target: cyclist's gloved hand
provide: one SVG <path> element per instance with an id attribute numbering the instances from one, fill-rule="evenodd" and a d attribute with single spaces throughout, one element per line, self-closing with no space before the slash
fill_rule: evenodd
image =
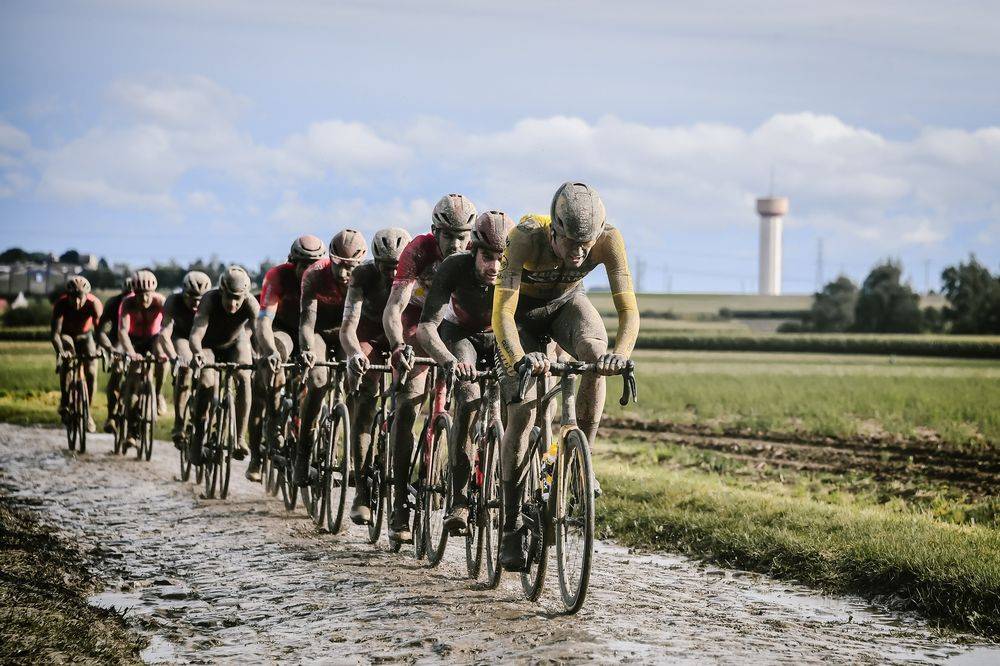
<path id="1" fill-rule="evenodd" d="M 205 365 L 205 358 L 202 352 L 197 352 L 192 355 L 191 366 L 195 368 L 200 368 Z"/>
<path id="2" fill-rule="evenodd" d="M 403 345 L 396 348 L 392 353 L 391 360 L 393 367 L 400 371 L 405 371 L 410 372 L 413 368 L 413 360 L 414 356 L 412 347 L 409 345 Z"/>
<path id="3" fill-rule="evenodd" d="M 537 351 L 526 354 L 523 358 L 521 362 L 530 368 L 530 374 L 537 376 L 547 374 L 550 369 L 551 361 L 544 352 Z"/>
<path id="4" fill-rule="evenodd" d="M 625 369 L 628 359 L 618 354 L 612 353 L 606 353 L 597 359 L 596 367 L 598 374 L 605 375 L 612 375 L 619 374 Z"/>
<path id="5" fill-rule="evenodd" d="M 67 360 L 71 359 L 75 355 L 73 351 L 68 350 L 64 350 L 58 354 L 59 358 L 63 360 Z"/>
<path id="6" fill-rule="evenodd" d="M 136 361 L 142 361 L 143 359 L 143 355 L 135 351 L 131 351 L 128 355 L 131 360 Z"/>
<path id="7" fill-rule="evenodd" d="M 310 350 L 302 350 L 300 356 L 303 364 L 308 368 L 312 368 L 315 364 L 317 360 L 315 353 Z"/>
<path id="8" fill-rule="evenodd" d="M 367 371 L 370 364 L 369 359 L 363 354 L 358 353 L 350 357 L 348 364 L 348 370 L 355 376 L 363 375 Z"/>
<path id="9" fill-rule="evenodd" d="M 455 372 L 456 378 L 462 381 L 472 381 L 475 379 L 476 371 L 475 365 L 465 362 L 458 362 L 453 364 L 452 370 Z"/>

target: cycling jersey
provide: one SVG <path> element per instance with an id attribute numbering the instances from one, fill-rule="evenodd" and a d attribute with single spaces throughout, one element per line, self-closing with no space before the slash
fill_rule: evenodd
<path id="1" fill-rule="evenodd" d="M 494 285 L 480 281 L 475 270 L 475 253 L 464 252 L 452 255 L 442 261 L 436 272 L 421 315 L 421 322 L 432 321 L 443 313 L 444 320 L 451 322 L 470 332 L 478 332 L 491 330 L 491 309 L 494 292 Z"/>
<path id="2" fill-rule="evenodd" d="M 381 332 L 383 315 L 393 283 L 393 278 L 386 278 L 375 263 L 369 262 L 357 267 L 353 272 L 351 278 L 351 286 L 361 290 L 363 297 L 361 308 L 361 323 L 370 322 L 377 325 L 379 332 Z"/>
<path id="3" fill-rule="evenodd" d="M 414 237 L 406 247 L 401 254 L 392 286 L 409 284 L 416 282 L 408 305 L 422 306 L 436 270 L 443 258 L 438 242 L 432 232 Z"/>
<path id="4" fill-rule="evenodd" d="M 273 267 L 265 275 L 263 282 L 259 304 L 260 310 L 263 311 L 275 306 L 274 325 L 278 330 L 282 330 L 295 337 L 299 326 L 300 302 L 300 293 L 301 283 L 297 277 L 295 264 L 288 262 Z"/>
<path id="5" fill-rule="evenodd" d="M 123 299 L 133 293 L 131 292 L 117 294 L 108 299 L 104 306 L 102 314 L 98 323 L 99 330 L 110 324 L 107 336 L 112 346 L 116 345 L 118 341 L 118 330 L 119 322 L 118 317 Z"/>
<path id="6" fill-rule="evenodd" d="M 59 297 L 53 306 L 52 319 L 53 326 L 58 318 L 62 317 L 61 333 L 66 336 L 75 337 L 88 333 L 101 318 L 103 310 L 101 302 L 91 293 L 86 295 L 83 305 L 77 308 L 76 298 L 65 294 Z"/>
<path id="7" fill-rule="evenodd" d="M 342 322 L 347 286 L 335 280 L 331 267 L 333 262 L 329 257 L 316 262 L 306 270 L 303 276 L 301 289 L 303 301 L 309 298 L 315 299 L 317 303 L 317 312 L 315 330 L 320 331 L 328 331 L 339 327 Z"/>
<path id="8" fill-rule="evenodd" d="M 143 308 L 135 294 L 131 294 L 122 300 L 119 315 L 119 323 L 125 315 L 129 315 L 129 328 L 128 333 L 131 340 L 143 340 L 155 337 L 160 331 L 163 316 L 164 298 L 161 294 L 154 294 L 149 307 Z"/>
<path id="9" fill-rule="evenodd" d="M 170 317 L 173 323 L 171 338 L 173 340 L 189 338 L 193 323 L 195 310 L 189 307 L 184 297 L 183 293 L 176 293 L 168 296 L 165 303 L 164 308 L 165 313 Z"/>
<path id="10" fill-rule="evenodd" d="M 240 341 L 248 324 L 252 325 L 259 313 L 259 305 L 257 301 L 252 295 L 248 295 L 235 313 L 228 312 L 223 304 L 221 295 L 218 288 L 207 292 L 203 297 L 198 312 L 204 311 L 203 316 L 207 318 L 208 324 L 200 345 L 204 349 L 218 349 L 227 348 Z"/>
<path id="11" fill-rule="evenodd" d="M 602 263 L 606 268 L 613 299 L 619 318 L 619 328 L 614 352 L 626 356 L 631 353 L 638 333 L 637 326 L 627 322 L 637 322 L 637 318 L 627 318 L 626 313 L 638 312 L 622 236 L 614 226 L 606 224 L 586 259 L 579 268 L 566 267 L 552 249 L 550 217 L 541 215 L 526 215 L 509 235 L 501 264 L 493 306 L 492 322 L 503 365 L 509 373 L 524 354 L 515 321 L 519 310 L 519 297 L 523 295 L 535 303 L 559 304 L 572 298 L 581 291 L 583 278 Z"/>

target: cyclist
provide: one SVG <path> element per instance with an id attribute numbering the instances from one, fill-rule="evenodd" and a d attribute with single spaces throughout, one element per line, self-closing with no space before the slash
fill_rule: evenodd
<path id="1" fill-rule="evenodd" d="M 300 288 L 303 275 L 308 267 L 327 255 L 327 247 L 317 236 L 303 235 L 292 243 L 286 262 L 273 267 L 265 273 L 259 303 L 259 313 L 254 330 L 257 350 L 260 355 L 254 386 L 250 423 L 251 459 L 245 476 L 252 481 L 260 481 L 260 444 L 262 437 L 263 418 L 268 402 L 276 399 L 276 389 L 284 383 L 284 372 L 280 368 L 298 349 L 298 336 L 300 305 Z"/>
<path id="2" fill-rule="evenodd" d="M 340 356 L 339 331 L 343 317 L 345 299 L 351 274 L 367 255 L 366 241 L 361 233 L 352 229 L 346 229 L 337 233 L 329 242 L 329 257 L 319 260 L 307 269 L 303 276 L 301 288 L 301 308 L 299 332 L 299 343 L 302 360 L 309 370 L 305 384 L 305 395 L 300 407 L 300 434 L 293 481 L 301 486 L 308 484 L 309 460 L 318 417 L 329 381 L 329 373 L 327 367 L 314 367 L 315 361 L 326 361 L 328 356 Z"/>
<path id="3" fill-rule="evenodd" d="M 398 370 L 408 373 L 407 383 L 400 387 L 392 435 L 394 454 L 394 502 L 389 531 L 390 537 L 399 542 L 410 542 L 409 511 L 406 505 L 406 491 L 409 460 L 414 440 L 412 428 L 425 393 L 427 367 L 411 368 L 408 359 L 410 351 L 421 355 L 423 351 L 415 336 L 426 294 L 437 267 L 444 258 L 468 247 L 471 230 L 477 214 L 472 202 L 460 194 L 450 194 L 441 198 L 433 210 L 431 232 L 414 237 L 402 252 L 383 317 L 383 324 L 392 354 L 392 364 Z"/>
<path id="4" fill-rule="evenodd" d="M 217 362 L 251 363 L 253 354 L 251 339 L 254 324 L 259 312 L 258 302 L 250 293 L 251 279 L 242 267 L 234 265 L 227 268 L 221 275 L 218 288 L 210 290 L 204 295 L 195 314 L 189 339 L 193 367 L 197 368 Z M 200 373 L 194 406 L 195 435 L 189 446 L 189 458 L 195 464 L 202 464 L 202 450 L 207 415 L 218 379 L 218 371 L 204 368 Z M 242 460 L 250 452 L 245 442 L 251 397 L 251 374 L 249 370 L 239 370 L 236 375 L 236 410 L 237 439 L 232 458 Z"/>
<path id="5" fill-rule="evenodd" d="M 112 351 L 119 351 L 118 336 L 118 317 L 122 300 L 133 293 L 133 275 L 127 275 L 123 281 L 121 292 L 108 299 L 104 306 L 102 314 L 97 327 L 98 332 L 97 336 L 99 345 L 103 348 L 110 358 Z M 117 361 L 112 362 L 106 388 L 108 416 L 102 429 L 107 433 L 114 433 L 114 425 L 111 416 L 114 412 L 121 394 L 123 379 L 123 364 Z"/>
<path id="6" fill-rule="evenodd" d="M 82 356 L 96 356 L 96 347 L 93 335 L 93 329 L 101 318 L 103 310 L 101 302 L 91 292 L 91 285 L 84 276 L 74 275 L 67 279 L 64 294 L 57 299 L 53 306 L 51 321 L 52 344 L 57 355 L 62 362 L 78 354 Z M 96 359 L 88 359 L 83 366 L 89 400 L 92 404 L 95 387 L 97 370 Z M 61 362 L 58 368 L 61 392 L 59 414 L 65 420 L 67 412 L 66 396 L 67 365 Z M 87 425 L 88 432 L 94 432 L 95 426 L 92 418 L 89 418 Z"/>
<path id="7" fill-rule="evenodd" d="M 479 407 L 480 387 L 474 380 L 478 361 L 494 359 L 494 344 L 491 321 L 494 286 L 508 233 L 516 225 L 509 216 L 499 211 L 488 211 L 479 216 L 472 231 L 472 253 L 454 253 L 442 262 L 436 273 L 424 306 L 416 338 L 433 359 L 457 375 L 454 389 L 455 419 L 450 455 L 452 467 L 453 502 L 451 512 L 445 520 L 445 527 L 453 532 L 466 530 L 469 512 L 466 493 L 471 471 L 469 430 L 476 411 Z"/>
<path id="8" fill-rule="evenodd" d="M 175 410 L 172 437 L 175 447 L 180 448 L 183 442 L 182 419 L 190 394 L 191 352 L 188 340 L 196 311 L 203 296 L 212 286 L 208 275 L 200 271 L 190 271 L 183 278 L 181 292 L 169 295 L 165 301 L 163 321 L 158 339 L 159 350 L 168 358 L 177 361 L 177 375 L 174 387 L 173 401 Z"/>
<path id="9" fill-rule="evenodd" d="M 157 352 L 154 345 L 162 323 L 164 301 L 164 297 L 156 292 L 157 286 L 157 279 L 153 272 L 147 269 L 140 269 L 134 274 L 133 281 L 134 294 L 124 298 L 120 307 L 119 320 L 119 343 L 127 356 L 135 361 L 141 360 L 145 354 Z M 163 414 L 166 410 L 166 403 L 162 394 L 163 364 L 156 364 L 153 370 L 157 400 L 157 414 Z M 125 395 L 133 397 L 135 386 L 141 377 L 138 368 L 126 378 Z M 130 434 L 125 444 L 126 448 L 134 445 L 134 434 Z M 130 428 L 130 432 L 135 433 L 135 429 Z"/>
<path id="10" fill-rule="evenodd" d="M 376 231 L 372 243 L 373 261 L 357 267 L 352 274 L 344 306 L 344 313 L 339 337 L 342 350 L 348 360 L 349 385 L 353 387 L 360 382 L 359 391 L 351 397 L 350 410 L 352 429 L 352 452 L 356 480 L 364 478 L 367 473 L 365 461 L 371 441 L 371 428 L 376 414 L 378 382 L 375 374 L 366 372 L 372 360 L 390 352 L 383 328 L 382 317 L 393 281 L 400 255 L 412 238 L 405 229 L 395 227 Z M 368 524 L 371 519 L 366 484 L 357 484 L 351 511 L 351 519 L 356 524 Z"/>
<path id="11" fill-rule="evenodd" d="M 550 216 L 526 215 L 508 237 L 495 292 L 492 320 L 500 361 L 506 374 L 502 383 L 505 400 L 509 403 L 515 398 L 518 368 L 524 363 L 535 376 L 548 372 L 550 362 L 541 341 L 551 337 L 562 349 L 581 361 L 597 363 L 599 375 L 611 375 L 623 369 L 633 348 L 639 328 L 639 316 L 622 236 L 616 228 L 606 222 L 605 208 L 596 190 L 586 184 L 568 182 L 559 187 L 552 200 Z M 523 458 L 534 415 L 533 402 L 509 405 L 501 455 L 505 515 L 501 562 L 508 570 L 522 570 L 525 563 L 517 527 L 521 495 L 516 472 Z M 618 317 L 618 329 L 614 349 L 609 352 L 607 333 L 599 313 L 587 297 L 582 285 L 583 278 L 602 263 L 605 267 Z M 576 400 L 577 422 L 589 441 L 593 443 L 603 409 L 606 391 L 604 376 L 583 375 Z"/>

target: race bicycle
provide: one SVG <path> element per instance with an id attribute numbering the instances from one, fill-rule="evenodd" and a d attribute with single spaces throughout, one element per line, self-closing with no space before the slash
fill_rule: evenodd
<path id="1" fill-rule="evenodd" d="M 159 360 L 153 355 L 148 353 L 138 360 L 127 359 L 124 387 L 119 402 L 121 410 L 120 421 L 116 420 L 116 438 L 115 451 L 124 454 L 129 446 L 135 446 L 137 460 L 150 461 L 153 448 L 153 439 L 157 413 L 157 403 L 153 367 Z M 130 444 L 133 439 L 136 443 Z"/>
<path id="2" fill-rule="evenodd" d="M 550 373 L 561 380 L 548 391 L 538 390 L 535 400 L 539 414 L 547 414 L 550 403 L 558 397 L 561 405 L 560 426 L 557 437 L 553 438 L 550 418 L 543 418 L 530 435 L 527 462 L 522 473 L 521 537 L 525 551 L 526 570 L 521 573 L 522 586 L 528 599 L 534 601 L 540 597 L 545 579 L 549 547 L 555 542 L 557 567 L 561 597 L 567 613 L 576 613 L 586 600 L 593 555 L 594 527 L 594 477 L 589 444 L 584 433 L 577 427 L 575 410 L 576 376 L 596 372 L 596 364 L 579 362 L 551 363 Z M 623 377 L 623 392 L 620 403 L 623 407 L 636 399 L 634 362 L 629 361 L 620 373 Z M 517 398 L 523 401 L 530 379 L 530 368 L 523 364 L 519 370 Z"/>
<path id="3" fill-rule="evenodd" d="M 386 501 L 390 493 L 388 484 L 390 480 L 389 468 L 390 456 L 390 435 L 395 412 L 396 391 L 389 389 L 387 378 L 392 372 L 391 366 L 386 364 L 371 364 L 367 371 L 379 373 L 377 400 L 378 406 L 371 428 L 369 444 L 359 477 L 354 480 L 356 493 L 363 488 L 367 495 L 371 519 L 367 525 L 369 542 L 373 544 L 377 543 L 386 512 L 390 509 Z"/>
<path id="4" fill-rule="evenodd" d="M 204 498 L 215 498 L 217 490 L 220 499 L 226 499 L 229 491 L 232 458 L 237 438 L 236 407 L 236 373 L 242 370 L 253 370 L 253 365 L 230 362 L 219 362 L 203 365 L 196 370 L 193 382 L 205 370 L 216 370 L 220 375 L 213 389 L 210 406 L 205 416 L 206 420 L 202 445 L 202 471 L 204 486 Z"/>
<path id="5" fill-rule="evenodd" d="M 63 419 L 67 433 L 68 447 L 70 451 L 78 449 L 81 454 L 86 452 L 88 425 L 90 421 L 90 400 L 84 368 L 86 362 L 99 358 L 99 355 L 80 355 L 74 354 L 60 359 L 65 379 L 65 401 Z"/>
<path id="6" fill-rule="evenodd" d="M 202 479 L 203 465 L 194 465 L 189 456 L 189 445 L 194 437 L 194 422 L 192 416 L 196 387 L 193 380 L 194 373 L 187 380 L 192 383 L 191 392 L 181 413 L 180 423 L 181 441 L 179 445 L 180 479 L 185 482 L 189 480 L 192 468 L 194 468 L 196 473 L 195 482 L 201 484 Z M 180 375 L 176 358 L 173 363 L 173 389 L 175 396 L 180 389 Z"/>
<path id="7" fill-rule="evenodd" d="M 285 370 L 285 381 L 277 390 L 274 401 L 268 400 L 263 426 L 263 438 L 266 442 L 266 446 L 262 446 L 262 477 L 266 492 L 273 496 L 281 492 L 284 505 L 287 511 L 293 511 L 298 502 L 299 490 L 293 482 L 293 472 L 298 443 L 300 426 L 299 407 L 302 390 L 302 366 L 296 361 L 281 363 L 278 367 Z"/>
<path id="8" fill-rule="evenodd" d="M 341 530 L 345 510 L 347 491 L 350 481 L 351 428 L 348 408 L 345 402 L 344 380 L 346 371 L 346 361 L 314 362 L 313 367 L 326 367 L 332 374 L 318 419 L 311 453 L 309 483 L 302 491 L 302 497 L 308 513 L 317 527 L 335 534 Z"/>

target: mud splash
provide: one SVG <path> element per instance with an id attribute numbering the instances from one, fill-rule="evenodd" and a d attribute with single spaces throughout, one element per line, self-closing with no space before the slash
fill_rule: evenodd
<path id="1" fill-rule="evenodd" d="M 292 513 L 235 474 L 231 498 L 225 502 L 201 500 L 193 486 L 177 482 L 173 447 L 158 442 L 151 464 L 109 455 L 110 442 L 98 435 L 84 457 L 67 452 L 60 431 L 0 426 L 0 459 L 5 480 L 25 499 L 37 500 L 45 519 L 99 555 L 114 585 L 91 601 L 126 610 L 129 621 L 152 640 L 142 657 L 153 663 L 287 660 L 337 662 L 611 661 L 820 662 L 942 662 L 954 657 L 997 662 L 1000 649 L 959 635 L 938 633 L 914 616 L 886 612 L 857 599 L 828 597 L 752 573 L 711 568 L 679 557 L 633 554 L 618 546 L 600 544 L 588 603 L 578 617 L 560 616 L 558 599 L 544 596 L 540 604 L 526 603 L 513 576 L 492 592 L 465 578 L 464 552 L 454 543 L 438 569 L 367 544 L 360 529 L 334 537 L 316 533 L 301 512 Z"/>

